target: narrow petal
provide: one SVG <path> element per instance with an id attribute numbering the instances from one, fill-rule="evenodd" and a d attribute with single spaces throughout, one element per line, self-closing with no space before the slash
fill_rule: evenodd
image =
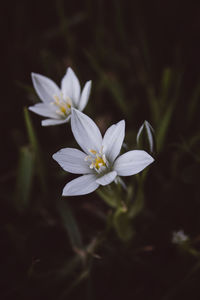
<path id="1" fill-rule="evenodd" d="M 62 195 L 65 196 L 73 196 L 89 194 L 90 193 L 97 189 L 99 186 L 99 185 L 96 181 L 96 176 L 92 174 L 88 174 L 90 175 L 84 175 L 77 178 L 71 181 L 64 187 Z"/>
<path id="2" fill-rule="evenodd" d="M 57 95 L 57 96 L 60 95 L 61 92 L 55 82 L 54 82 L 50 79 L 42 75 L 34 73 L 31 74 L 32 78 L 33 85 L 40 99 L 44 102 L 50 102 L 54 101 L 54 96 Z"/>
<path id="3" fill-rule="evenodd" d="M 83 89 L 80 100 L 78 109 L 81 111 L 83 111 L 86 106 L 90 95 L 91 87 L 92 82 L 91 81 L 87 81 Z"/>
<path id="4" fill-rule="evenodd" d="M 116 124 L 109 127 L 104 136 L 103 141 L 103 150 L 105 154 L 107 159 L 112 163 L 119 154 L 121 149 L 125 134 L 125 121 L 123 120 Z"/>
<path id="5" fill-rule="evenodd" d="M 104 175 L 96 180 L 97 183 L 104 186 L 109 184 L 116 178 L 117 174 L 117 172 L 116 171 L 112 171 Z"/>
<path id="6" fill-rule="evenodd" d="M 71 121 L 71 125 L 73 134 L 77 142 L 83 150 L 86 153 L 91 154 L 88 150 L 92 149 L 98 152 L 101 148 L 102 144 L 102 137 L 100 132 L 93 120 L 86 115 L 79 111 L 73 108 L 72 107 Z"/>
<path id="7" fill-rule="evenodd" d="M 45 120 L 44 120 L 40 123 L 42 123 L 42 126 L 50 126 L 62 124 L 67 122 L 69 120 L 67 119 L 63 119 L 65 120 L 60 119 L 62 120 L 51 119 L 47 119 Z"/>
<path id="8" fill-rule="evenodd" d="M 79 81 L 77 77 L 71 68 L 69 67 L 67 70 L 66 74 L 63 78 L 61 82 L 61 88 L 64 98 L 69 97 L 72 101 L 75 106 L 78 107 L 78 105 L 80 97 L 80 85 Z"/>
<path id="9" fill-rule="evenodd" d="M 38 103 L 33 106 L 31 106 L 30 105 L 29 110 L 39 115 L 46 117 L 55 118 L 59 118 L 59 116 L 54 111 L 50 109 L 49 104 L 42 103 Z"/>
<path id="10" fill-rule="evenodd" d="M 83 152 L 77 149 L 69 148 L 64 148 L 66 149 L 62 149 L 53 155 L 53 159 L 57 161 L 62 168 L 66 171 L 76 174 L 86 174 L 93 173 L 93 171 L 94 170 L 90 169 L 89 164 L 87 161 L 85 161 L 86 154 Z"/>
<path id="11" fill-rule="evenodd" d="M 122 155 L 117 158 L 114 164 L 113 168 L 117 173 L 120 176 L 128 176 L 136 174 L 143 170 L 146 167 L 154 161 L 154 159 L 146 152 L 142 150 L 131 150 L 133 151 L 129 151 Z"/>

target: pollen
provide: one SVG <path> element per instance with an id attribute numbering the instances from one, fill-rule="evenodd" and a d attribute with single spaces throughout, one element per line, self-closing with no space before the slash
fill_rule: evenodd
<path id="1" fill-rule="evenodd" d="M 96 160 L 94 162 L 94 166 L 98 171 L 102 166 L 106 166 L 106 164 L 102 157 L 97 156 Z"/>
<path id="2" fill-rule="evenodd" d="M 97 150 L 89 149 L 89 152 L 92 154 L 85 157 L 85 161 L 89 161 L 88 160 L 91 162 L 90 167 L 91 169 L 95 169 L 97 172 L 101 172 L 102 171 L 102 167 L 106 167 L 107 165 L 107 161 L 105 156 L 102 152 L 102 148 L 100 152 L 95 151 Z"/>
<path id="3" fill-rule="evenodd" d="M 96 154 L 98 152 L 92 149 L 90 149 L 89 152 L 93 153 L 91 154 Z"/>
<path id="4" fill-rule="evenodd" d="M 68 96 L 65 100 L 63 97 L 63 95 L 62 92 L 60 97 L 56 95 L 54 95 L 54 99 L 56 99 L 51 103 L 54 105 L 59 109 L 55 111 L 57 112 L 56 113 L 63 117 L 64 117 L 68 116 L 71 112 L 71 107 L 72 103 L 70 98 Z"/>

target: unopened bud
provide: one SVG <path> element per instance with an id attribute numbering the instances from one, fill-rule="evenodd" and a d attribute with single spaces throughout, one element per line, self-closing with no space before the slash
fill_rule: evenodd
<path id="1" fill-rule="evenodd" d="M 155 151 L 155 145 L 154 130 L 153 128 L 148 121 L 145 120 L 141 127 L 140 127 L 136 137 L 137 145 L 139 148 L 144 149 L 152 153 Z"/>

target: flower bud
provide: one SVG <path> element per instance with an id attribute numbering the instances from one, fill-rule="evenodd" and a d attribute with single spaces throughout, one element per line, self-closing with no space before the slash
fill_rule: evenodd
<path id="1" fill-rule="evenodd" d="M 141 127 L 139 128 L 136 139 L 138 148 L 144 149 L 150 152 L 151 153 L 155 152 L 155 143 L 154 130 L 153 128 L 148 121 L 145 120 Z"/>

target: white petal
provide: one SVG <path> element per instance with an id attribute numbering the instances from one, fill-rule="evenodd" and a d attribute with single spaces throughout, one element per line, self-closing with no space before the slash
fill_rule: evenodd
<path id="1" fill-rule="evenodd" d="M 78 109 L 81 111 L 83 111 L 86 106 L 90 95 L 91 87 L 92 82 L 91 81 L 87 81 L 85 85 L 81 94 L 81 96 Z"/>
<path id="2" fill-rule="evenodd" d="M 112 163 L 119 154 L 124 139 L 125 133 L 125 121 L 123 120 L 108 128 L 104 136 L 103 141 L 103 151 L 105 154 L 107 159 Z"/>
<path id="3" fill-rule="evenodd" d="M 88 151 L 91 149 L 94 150 L 98 152 L 100 151 L 102 144 L 102 137 L 100 132 L 93 120 L 86 115 L 79 111 L 73 108 L 72 107 L 71 120 L 71 125 L 73 134 L 77 142 L 84 151 L 85 153 L 92 154 Z"/>
<path id="4" fill-rule="evenodd" d="M 42 123 L 42 126 L 50 126 L 62 124 L 67 122 L 69 120 L 67 119 L 63 119 L 65 120 L 60 119 L 62 120 L 51 119 L 47 119 L 45 120 L 44 120 L 40 123 Z"/>
<path id="5" fill-rule="evenodd" d="M 113 168 L 117 173 L 120 176 L 128 176 L 136 174 L 143 170 L 146 167 L 154 161 L 154 159 L 146 152 L 142 150 L 131 150 L 133 151 L 129 151 L 122 155 L 117 158 L 114 164 Z"/>
<path id="6" fill-rule="evenodd" d="M 32 111 L 37 114 L 45 117 L 55 118 L 59 118 L 57 114 L 55 113 L 57 112 L 52 112 L 54 111 L 50 109 L 50 105 L 48 104 L 42 103 L 38 103 L 33 106 L 31 106 L 30 105 L 29 110 Z"/>
<path id="7" fill-rule="evenodd" d="M 75 174 L 86 174 L 93 173 L 93 171 L 89 166 L 89 162 L 85 161 L 86 154 L 83 152 L 77 149 L 69 148 L 64 148 L 66 149 L 62 149 L 53 155 L 53 159 L 55 159 L 60 165 L 64 170 Z"/>
<path id="8" fill-rule="evenodd" d="M 112 171 L 104 175 L 96 180 L 97 183 L 104 186 L 104 185 L 108 185 L 109 184 L 113 181 L 114 181 L 115 177 L 117 176 L 117 172 L 116 171 Z"/>
<path id="9" fill-rule="evenodd" d="M 55 82 L 54 82 L 50 79 L 42 75 L 34 73 L 31 73 L 33 84 L 36 91 L 40 99 L 44 102 L 50 102 L 54 101 L 54 96 L 57 95 L 57 96 L 60 95 L 61 92 Z"/>
<path id="10" fill-rule="evenodd" d="M 62 195 L 65 196 L 72 196 L 88 194 L 92 192 L 97 189 L 99 185 L 96 181 L 96 176 L 92 174 L 88 174 L 90 175 L 84 175 L 77 178 L 71 181 L 64 187 Z"/>
<path id="11" fill-rule="evenodd" d="M 79 81 L 77 77 L 71 68 L 69 67 L 67 70 L 66 74 L 63 78 L 61 82 L 61 88 L 64 98 L 69 97 L 72 101 L 75 106 L 78 107 L 78 105 L 80 97 L 80 85 Z"/>

